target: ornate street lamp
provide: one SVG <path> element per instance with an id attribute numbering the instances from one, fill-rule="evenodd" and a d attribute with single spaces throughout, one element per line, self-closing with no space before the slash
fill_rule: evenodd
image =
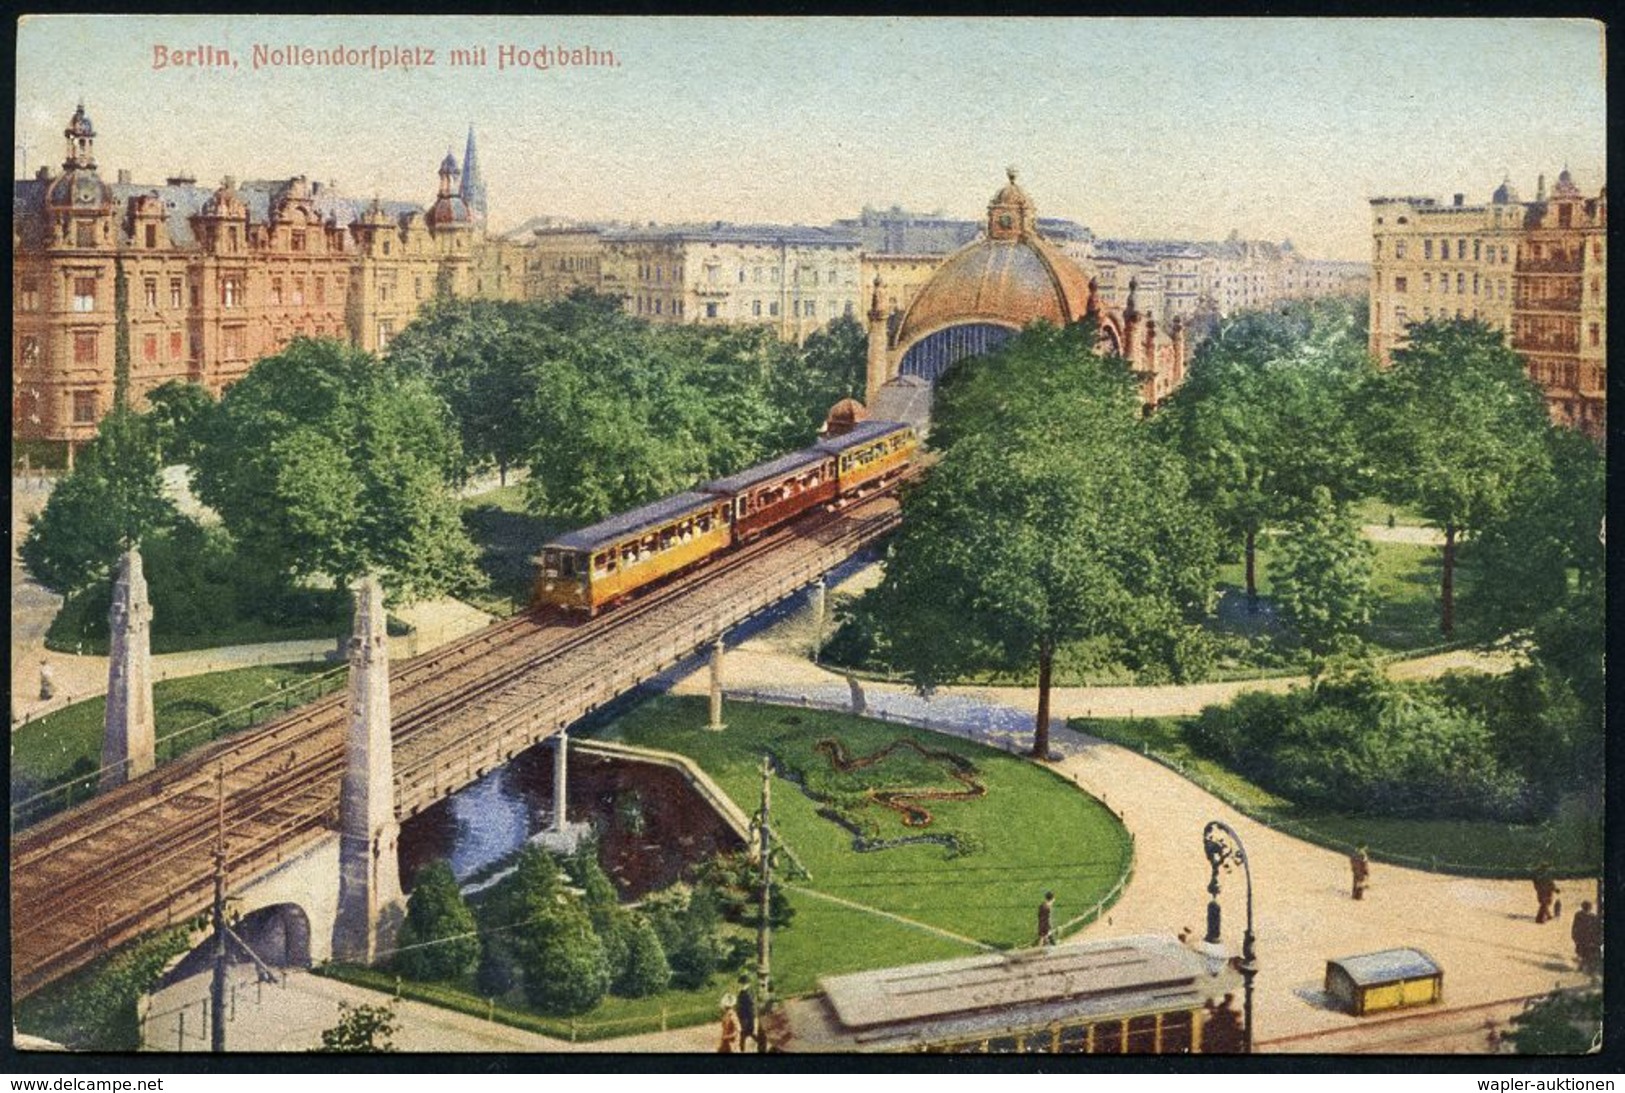
<path id="1" fill-rule="evenodd" d="M 1219 873 L 1235 862 L 1243 868 L 1246 885 L 1246 926 L 1238 969 L 1242 975 L 1244 992 L 1244 1033 L 1245 1051 L 1252 1054 L 1254 1037 L 1253 1024 L 1253 999 L 1254 979 L 1257 971 L 1254 946 L 1252 882 L 1248 857 L 1237 833 L 1225 823 L 1215 820 L 1208 823 L 1203 830 L 1203 847 L 1211 868 L 1211 878 L 1207 890 L 1210 896 L 1207 912 L 1207 931 L 1204 941 L 1210 952 L 1221 945 L 1221 909 L 1217 898 L 1220 892 Z"/>

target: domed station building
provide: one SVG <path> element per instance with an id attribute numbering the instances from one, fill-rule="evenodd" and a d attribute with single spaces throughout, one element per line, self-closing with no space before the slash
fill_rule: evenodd
<path id="1" fill-rule="evenodd" d="M 989 202 L 984 235 L 948 257 L 902 313 L 885 314 L 881 281 L 875 281 L 869 314 L 867 403 L 878 418 L 914 420 L 941 376 L 958 360 L 992 350 L 1033 321 L 1042 319 L 1060 327 L 1090 317 L 1096 321 L 1102 351 L 1126 358 L 1140 380 L 1142 397 L 1149 407 L 1164 398 L 1182 381 L 1187 353 L 1182 325 L 1176 319 L 1167 335 L 1160 333 L 1154 320 L 1136 310 L 1133 284 L 1123 308 L 1103 307 L 1096 282 L 1074 261 L 1038 235 L 1036 205 L 1018 184 L 1012 167 L 1007 182 Z"/>

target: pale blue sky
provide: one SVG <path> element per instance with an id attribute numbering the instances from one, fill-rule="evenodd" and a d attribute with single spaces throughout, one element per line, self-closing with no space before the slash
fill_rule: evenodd
<path id="1" fill-rule="evenodd" d="M 496 228 L 539 214 L 643 220 L 718 219 L 818 223 L 855 214 L 866 203 L 977 217 L 1012 163 L 1043 214 L 1070 217 L 1110 236 L 1290 238 L 1312 256 L 1366 258 L 1369 245 L 1368 197 L 1401 193 L 1484 201 L 1506 171 L 1528 197 L 1541 171 L 1551 179 L 1566 163 L 1589 194 L 1604 183 L 1606 105 L 1602 29 L 1594 23 L 1549 20 L 779 19 L 248 17 L 29 17 L 19 29 L 17 134 L 30 170 L 63 159 L 62 129 L 80 97 L 96 124 L 98 163 L 109 178 L 120 167 L 147 182 L 184 170 L 211 184 L 223 176 L 333 178 L 347 192 L 429 202 L 439 161 L 475 125 Z M 435 67 L 403 70 L 252 68 L 253 47 L 365 45 L 434 47 Z M 619 67 L 498 71 L 499 45 L 613 49 Z M 180 49 L 208 44 L 231 51 L 238 68 L 153 68 L 154 45 Z M 487 66 L 451 68 L 450 47 L 486 45 Z"/>

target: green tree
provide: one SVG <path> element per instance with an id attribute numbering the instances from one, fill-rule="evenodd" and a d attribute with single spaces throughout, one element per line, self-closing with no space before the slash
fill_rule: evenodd
<path id="1" fill-rule="evenodd" d="M 523 976 L 526 997 L 542 1012 L 559 1015 L 582 1014 L 597 1005 L 608 991 L 612 976 L 604 946 L 594 931 L 589 916 L 574 902 L 563 901 L 527 920 L 516 936 L 515 950 Z"/>
<path id="2" fill-rule="evenodd" d="M 673 889 L 646 900 L 643 909 L 662 947 L 672 973 L 671 984 L 679 989 L 688 990 L 704 986 L 725 960 L 726 949 L 720 936 L 722 917 L 714 896 L 702 888 L 685 891 Z"/>
<path id="3" fill-rule="evenodd" d="M 1192 666 L 1177 662 L 1190 626 L 1207 609 L 1217 538 L 1209 518 L 1189 501 L 1187 484 L 1174 456 L 1148 434 L 1128 371 L 1120 361 L 1105 361 L 1092 350 L 1092 330 L 1037 324 L 987 356 L 963 361 L 945 379 L 933 418 L 933 441 L 943 448 L 942 458 L 922 485 L 904 496 L 904 523 L 887 554 L 885 578 L 870 596 L 894 661 L 922 690 L 986 665 L 1037 665 L 1039 695 L 1033 754 L 1047 758 L 1050 685 L 1054 654 L 1061 644 L 1094 638 L 1110 641 L 1130 659 L 1157 659 L 1178 677 Z"/>
<path id="4" fill-rule="evenodd" d="M 1605 569 L 1605 551 L 1600 532 L 1606 512 L 1606 463 L 1600 451 L 1585 437 L 1566 429 L 1549 430 L 1550 466 L 1538 466 L 1513 484 L 1507 504 L 1484 522 L 1469 549 L 1479 576 L 1464 604 L 1492 635 L 1513 634 L 1527 640 L 1536 621 L 1570 596 L 1571 590 L 1587 588 L 1601 580 Z"/>
<path id="5" fill-rule="evenodd" d="M 406 599 L 436 594 L 473 579 L 474 549 L 462 527 L 457 500 L 447 481 L 459 462 L 458 444 L 443 406 L 423 381 L 399 374 L 368 355 L 335 342 L 297 339 L 280 354 L 262 360 L 222 398 L 194 472 L 199 498 L 216 510 L 251 563 L 287 582 L 322 574 L 343 585 L 367 571 L 378 571 L 393 595 Z"/>
<path id="6" fill-rule="evenodd" d="M 146 397 L 149 408 L 146 416 L 151 423 L 152 433 L 163 461 L 168 464 L 191 464 L 202 447 L 216 402 L 206 388 L 198 384 L 171 380 L 149 392 Z"/>
<path id="7" fill-rule="evenodd" d="M 1440 627 L 1446 636 L 1454 635 L 1456 552 L 1462 536 L 1477 531 L 1504 514 L 1526 476 L 1542 473 L 1549 461 L 1547 431 L 1551 429 L 1539 390 L 1526 376 L 1522 359 L 1506 345 L 1504 334 L 1477 320 L 1433 320 L 1408 327 L 1409 344 L 1393 353 L 1393 367 L 1372 384 L 1364 415 L 1372 427 L 1368 447 L 1386 484 L 1385 496 L 1412 503 L 1444 532 Z"/>
<path id="8" fill-rule="evenodd" d="M 323 1053 L 388 1053 L 397 1051 L 392 1039 L 400 1027 L 393 1005 L 354 1005 L 339 1001 L 340 1019 L 336 1025 L 321 1032 L 321 1046 L 312 1050 Z"/>
<path id="9" fill-rule="evenodd" d="M 1289 525 L 1279 550 L 1274 579 L 1276 596 L 1296 627 L 1305 646 L 1317 655 L 1324 655 L 1343 645 L 1368 621 L 1371 603 L 1371 583 L 1374 552 L 1350 515 L 1335 503 L 1329 490 L 1317 486 L 1306 510 Z"/>
<path id="10" fill-rule="evenodd" d="M 1348 500 L 1362 492 L 1360 444 L 1349 410 L 1353 396 L 1371 373 L 1362 311 L 1344 300 L 1293 303 L 1270 311 L 1243 312 L 1224 321 L 1217 334 L 1199 345 L 1185 381 L 1156 416 L 1155 427 L 1184 457 L 1194 496 L 1212 511 L 1226 532 L 1242 539 L 1246 590 L 1250 606 L 1257 605 L 1256 538 L 1268 524 L 1288 518 L 1310 505 L 1314 489 L 1327 489 L 1337 500 Z"/>
<path id="11" fill-rule="evenodd" d="M 449 864 L 444 861 L 435 861 L 421 869 L 417 875 L 397 942 L 396 964 L 403 974 L 421 980 L 458 979 L 473 970 L 480 956 L 480 946 L 475 919 L 462 895 Z"/>
<path id="12" fill-rule="evenodd" d="M 613 986 L 614 992 L 625 997 L 646 997 L 666 991 L 672 981 L 673 973 L 658 934 L 646 916 L 635 914 L 630 917 L 625 964 L 616 977 Z"/>
<path id="13" fill-rule="evenodd" d="M 32 575 L 45 587 L 64 596 L 104 579 L 121 554 L 182 519 L 163 491 L 160 460 L 146 421 L 126 406 L 117 404 L 101 422 L 99 433 L 77 460 L 74 470 L 57 484 L 41 513 L 31 520 L 29 530 L 20 548 L 21 559 Z"/>

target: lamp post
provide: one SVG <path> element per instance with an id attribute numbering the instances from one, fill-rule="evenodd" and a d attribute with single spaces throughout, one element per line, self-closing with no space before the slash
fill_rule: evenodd
<path id="1" fill-rule="evenodd" d="M 1211 878 L 1207 890 L 1210 896 L 1207 912 L 1207 932 L 1204 943 L 1213 946 L 1221 944 L 1221 909 L 1217 898 L 1220 892 L 1219 873 L 1233 862 L 1242 865 L 1246 884 L 1246 927 L 1243 940 L 1239 970 L 1243 978 L 1244 1000 L 1244 1032 L 1245 1052 L 1252 1053 L 1254 1037 L 1253 1024 L 1253 988 L 1257 969 L 1254 946 L 1252 882 L 1248 857 L 1237 833 L 1225 823 L 1215 820 L 1206 825 L 1203 832 L 1203 847 L 1211 868 Z"/>

